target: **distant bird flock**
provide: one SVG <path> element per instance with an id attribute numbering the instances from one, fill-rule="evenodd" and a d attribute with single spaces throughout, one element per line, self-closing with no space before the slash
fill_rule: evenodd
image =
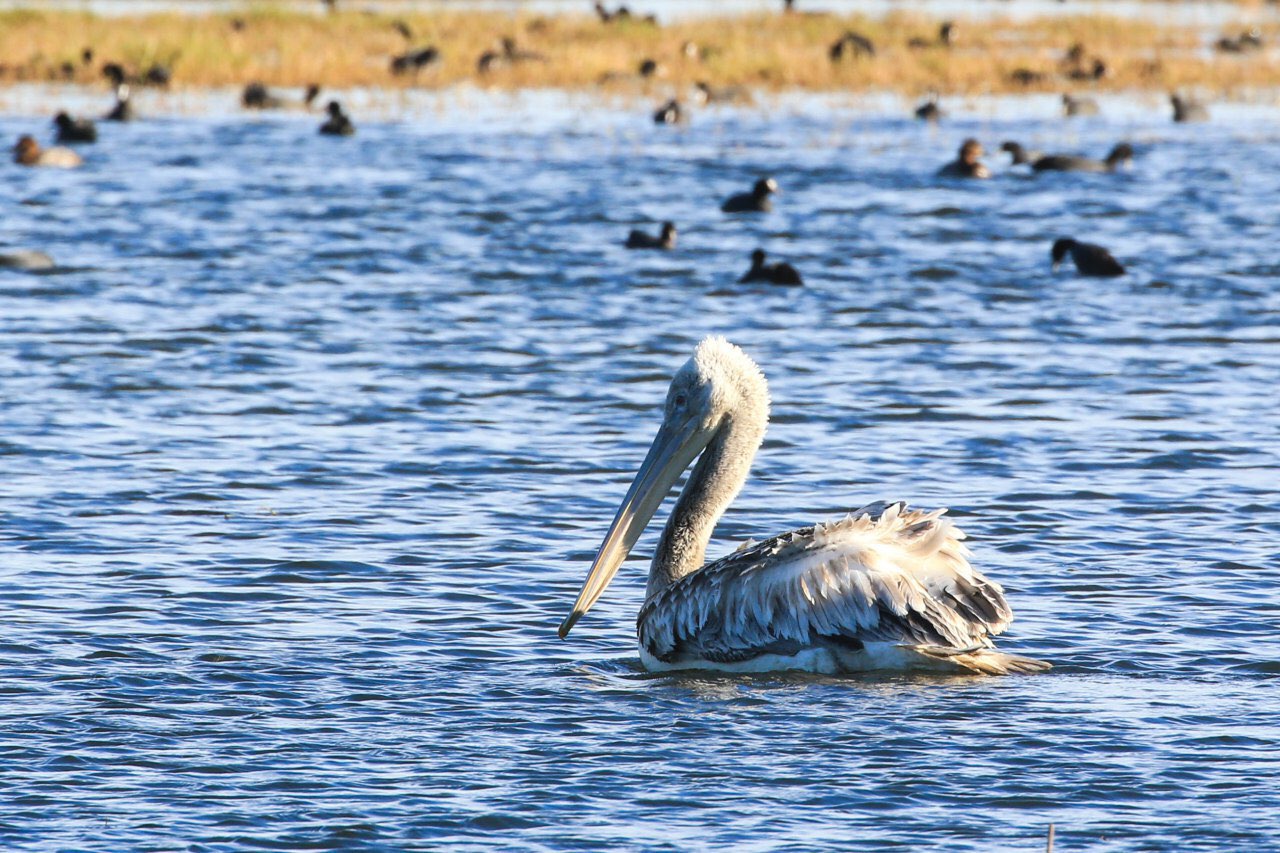
<path id="1" fill-rule="evenodd" d="M 55 146 L 44 148 L 34 136 L 24 133 L 13 147 L 13 162 L 25 167 L 77 168 L 84 159 L 68 146 L 98 143 L 100 133 L 93 120 L 59 111 L 54 118 Z M 1005 141 L 1000 148 L 1011 156 L 1011 166 L 1029 166 L 1033 174 L 1056 171 L 1110 173 L 1126 168 L 1136 153 L 1127 142 L 1117 143 L 1104 159 L 1029 151 L 1014 141 Z M 172 79 L 172 68 L 156 62 L 139 71 L 130 71 L 117 61 L 103 64 L 102 74 L 112 87 L 116 101 L 101 119 L 118 122 L 135 120 L 130 86 L 166 87 Z M 1124 274 L 1124 269 L 1104 248 L 1065 238 L 1055 241 L 1051 255 L 1055 269 L 1068 255 L 1082 275 L 1107 276 Z M 274 91 L 258 80 L 244 85 L 240 102 L 248 110 L 313 110 L 321 88 L 312 83 L 299 97 Z M 992 172 L 980 159 L 986 152 L 978 139 L 964 139 L 954 159 L 937 170 L 937 177 L 946 180 L 990 179 Z M 501 67 L 550 61 L 545 55 L 522 47 L 508 36 L 476 60 L 476 72 L 482 76 Z M 748 190 L 725 199 L 720 210 L 729 214 L 769 213 L 779 187 L 775 178 L 763 176 Z M 1062 57 L 1060 73 L 1063 79 L 1082 82 L 1099 79 L 1107 74 L 1107 62 L 1077 43 Z M 766 263 L 766 251 L 756 248 L 750 268 L 739 281 L 792 286 L 803 284 L 800 273 L 787 262 Z M 868 36 L 846 29 L 831 44 L 827 54 L 832 63 L 854 62 L 876 56 L 876 46 Z M 441 50 L 433 45 L 411 47 L 388 59 L 391 75 L 414 75 L 441 62 Z M 701 81 L 696 83 L 692 98 L 698 104 L 752 104 L 752 91 L 741 86 L 716 87 Z M 676 248 L 677 225 L 667 221 L 657 235 L 633 229 L 624 244 L 627 249 L 672 251 Z M 329 100 L 318 134 L 345 138 L 354 135 L 357 127 L 338 100 Z M 1174 123 L 1208 121 L 1208 107 L 1184 94 L 1169 94 Z M 1220 39 L 1213 47 L 1222 53 L 1247 53 L 1263 48 L 1261 34 L 1253 30 Z M 958 31 L 954 21 L 944 21 L 935 39 L 913 38 L 907 46 L 912 50 L 949 49 L 956 44 Z M 679 98 L 670 98 L 657 107 L 651 118 L 659 125 L 681 125 L 689 122 L 689 112 Z M 634 15 L 625 4 L 610 8 L 597 1 L 594 12 L 603 24 L 631 21 L 657 26 L 654 17 Z M 1101 108 L 1093 98 L 1064 93 L 1061 97 L 1063 115 L 1070 118 L 1096 116 Z M 939 124 L 947 115 L 936 92 L 914 110 L 916 118 Z M 22 252 L 0 256 L 0 267 L 41 268 L 43 255 Z M 646 58 L 635 71 L 635 80 L 656 79 L 667 73 L 660 62 Z M 1010 78 L 1027 85 L 1044 81 L 1044 72 L 1015 68 Z M 410 44 L 415 34 L 406 22 L 396 21 L 391 26 Z M 793 0 L 784 1 L 784 14 L 825 17 L 824 13 L 798 12 Z M 703 49 L 690 42 L 683 47 L 686 56 L 699 57 Z M 81 60 L 86 66 L 95 60 L 92 48 L 84 48 Z"/>

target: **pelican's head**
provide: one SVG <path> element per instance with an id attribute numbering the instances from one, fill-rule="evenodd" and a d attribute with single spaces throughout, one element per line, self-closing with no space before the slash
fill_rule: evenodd
<path id="1" fill-rule="evenodd" d="M 702 450 L 727 418 L 739 415 L 746 410 L 767 420 L 769 401 L 767 382 L 756 363 L 740 348 L 720 336 L 711 336 L 700 342 L 692 357 L 674 374 L 666 399 L 663 428 L 691 427 L 696 422 L 698 430 L 706 435 L 698 450 Z"/>
<path id="2" fill-rule="evenodd" d="M 703 339 L 690 359 L 673 376 L 663 411 L 663 421 L 645 459 L 637 473 L 607 533 L 572 610 L 558 630 L 562 639 L 603 593 L 666 496 L 684 472 L 729 422 L 740 421 L 758 434 L 752 452 L 756 449 L 768 418 L 769 397 L 766 380 L 755 362 L 741 349 L 720 336 Z"/>

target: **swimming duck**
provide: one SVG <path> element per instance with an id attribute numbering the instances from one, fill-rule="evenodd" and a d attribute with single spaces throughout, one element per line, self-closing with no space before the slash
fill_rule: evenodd
<path id="1" fill-rule="evenodd" d="M 1202 104 L 1193 100 L 1184 98 L 1176 94 L 1170 94 L 1170 101 L 1173 111 L 1173 121 L 1178 123 L 1201 122 L 1210 120 L 1207 108 Z"/>
<path id="2" fill-rule="evenodd" d="M 657 124 L 676 124 L 683 123 L 686 118 L 683 108 L 677 99 L 671 99 L 659 107 L 653 115 L 653 121 Z"/>
<path id="3" fill-rule="evenodd" d="M 54 123 L 57 128 L 56 140 L 61 143 L 91 143 L 97 141 L 97 132 L 96 127 L 92 120 L 85 118 L 73 118 L 64 111 L 60 111 L 55 117 Z"/>
<path id="4" fill-rule="evenodd" d="M 698 100 L 704 104 L 728 104 L 733 103 L 748 104 L 753 103 L 754 99 L 749 89 L 739 86 L 714 87 L 704 81 L 699 81 L 694 84 Z"/>
<path id="5" fill-rule="evenodd" d="M 1050 155 L 1039 158 L 1031 164 L 1034 171 L 1074 171 L 1099 173 L 1116 171 L 1131 161 L 1135 153 L 1129 143 L 1118 143 L 1103 161 L 1072 155 Z"/>
<path id="6" fill-rule="evenodd" d="M 141 84 L 161 88 L 168 88 L 172 80 L 172 69 L 168 66 L 159 63 L 155 63 L 147 69 L 141 78 Z"/>
<path id="7" fill-rule="evenodd" d="M 116 102 L 111 110 L 104 116 L 104 120 L 122 122 L 132 121 L 136 116 L 130 98 L 130 89 L 127 84 L 121 83 L 116 86 Z"/>
<path id="8" fill-rule="evenodd" d="M 241 103 L 245 109 L 278 109 L 284 107 L 284 100 L 270 91 L 263 83 L 256 81 L 247 84 L 242 93 Z"/>
<path id="9" fill-rule="evenodd" d="M 26 166 L 38 166 L 64 168 L 71 168 L 80 166 L 83 162 L 82 158 L 69 148 L 61 147 L 55 147 L 48 149 L 41 149 L 36 140 L 29 135 L 22 135 L 15 145 L 13 150 L 15 163 Z"/>
<path id="10" fill-rule="evenodd" d="M 933 95 L 921 105 L 917 107 L 914 114 L 916 118 L 924 121 L 936 123 L 945 116 L 945 113 L 939 104 L 937 96 Z"/>
<path id="11" fill-rule="evenodd" d="M 632 229 L 624 246 L 629 249 L 650 249 L 669 250 L 675 247 L 677 230 L 673 222 L 667 221 L 662 224 L 659 236 L 653 236 L 639 229 Z"/>
<path id="12" fill-rule="evenodd" d="M 339 102 L 333 99 L 327 106 L 326 111 L 329 117 L 319 128 L 319 133 L 324 135 L 349 136 L 355 134 L 355 128 L 349 116 L 345 114 Z"/>
<path id="13" fill-rule="evenodd" d="M 1125 274 L 1125 268 L 1104 248 L 1094 244 L 1084 243 L 1068 238 L 1059 238 L 1053 244 L 1051 250 L 1052 269 L 1056 270 L 1069 253 L 1080 275 L 1098 277 L 1113 277 Z"/>
<path id="14" fill-rule="evenodd" d="M 51 256 L 42 252 L 27 250 L 15 250 L 6 252 L 0 252 L 0 268 L 24 270 L 41 270 L 54 268 L 55 263 Z"/>
<path id="15" fill-rule="evenodd" d="M 298 108 L 303 109 L 310 109 L 314 101 L 320 93 L 320 88 L 316 83 L 308 84 L 304 91 L 303 97 L 300 103 L 292 101 L 274 92 L 260 82 L 255 81 L 246 85 L 242 93 L 241 103 L 244 108 L 264 110 Z"/>
<path id="16" fill-rule="evenodd" d="M 983 155 L 984 151 L 980 143 L 976 139 L 970 138 L 965 140 L 959 150 L 957 159 L 943 166 L 937 173 L 939 177 L 954 178 L 965 178 L 986 179 L 991 177 L 990 171 L 977 159 Z"/>
<path id="17" fill-rule="evenodd" d="M 1007 152 L 1011 155 L 1013 165 L 1029 165 L 1040 159 L 1044 156 L 1040 151 L 1033 150 L 1029 151 L 1016 142 L 1011 141 L 1007 141 L 1001 144 L 1001 150 Z"/>
<path id="18" fill-rule="evenodd" d="M 785 262 L 766 264 L 765 260 L 767 256 L 765 250 L 757 248 L 752 254 L 752 263 L 750 269 L 739 279 L 739 283 L 746 283 L 759 281 L 788 286 L 799 286 L 803 284 L 801 276 L 793 266 Z"/>
<path id="19" fill-rule="evenodd" d="M 770 176 L 756 181 L 750 193 L 736 194 L 727 199 L 722 205 L 721 210 L 727 213 L 752 212 L 767 212 L 772 210 L 771 195 L 779 191 L 776 181 Z"/>
<path id="20" fill-rule="evenodd" d="M 1100 113 L 1099 106 L 1094 99 L 1086 97 L 1076 97 L 1069 94 L 1062 94 L 1062 102 L 1064 113 L 1067 117 L 1084 116 L 1094 116 Z"/>

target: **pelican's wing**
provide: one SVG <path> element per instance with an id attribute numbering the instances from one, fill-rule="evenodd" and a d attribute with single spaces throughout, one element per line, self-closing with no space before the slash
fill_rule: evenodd
<path id="1" fill-rule="evenodd" d="M 970 567 L 962 534 L 940 511 L 908 511 L 904 503 L 877 503 L 861 509 L 838 522 L 793 531 L 736 552 L 681 579 L 646 602 L 637 618 L 640 646 L 659 660 L 670 662 L 690 656 L 713 661 L 744 660 L 766 652 L 787 653 L 825 640 L 851 644 L 874 641 L 963 649 L 991 646 L 988 637 L 1003 631 L 1013 617 L 1000 587 Z"/>

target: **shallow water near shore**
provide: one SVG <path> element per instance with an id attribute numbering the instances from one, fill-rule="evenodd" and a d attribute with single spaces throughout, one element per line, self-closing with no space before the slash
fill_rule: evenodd
<path id="1" fill-rule="evenodd" d="M 226 99 L 154 101 L 151 120 L 102 128 L 80 171 L 5 169 L 3 247 L 46 250 L 60 265 L 48 274 L 0 270 L 4 561 L 0 566 L 0 841 L 7 850 L 513 849 L 1042 850 L 1047 823 L 1057 824 L 1056 850 L 1267 850 L 1280 838 L 1280 592 L 1280 408 L 1280 262 L 1276 257 L 1280 132 L 1275 108 L 1222 106 L 1206 126 L 1172 126 L 1162 103 L 1103 98 L 1103 118 L 1065 122 L 1049 97 L 968 102 L 937 130 L 912 122 L 895 99 L 780 98 L 761 110 L 702 110 L 687 128 L 654 127 L 638 105 L 472 92 L 418 102 L 357 97 L 355 139 L 318 138 L 316 116 L 238 114 Z M 638 666 L 633 625 L 656 523 L 610 590 L 564 643 L 555 634 L 654 430 L 670 373 L 712 332 L 743 345 L 770 378 L 774 419 L 750 481 L 720 526 L 710 554 L 882 498 L 952 508 L 982 569 L 1005 586 L 1017 618 L 1001 647 L 1053 660 L 1053 673 L 1025 678 L 646 675 Z M 1029 175 L 989 153 L 995 180 L 954 184 L 933 175 L 966 135 L 1101 156 L 1120 138 L 1138 148 L 1134 167 L 1119 175 Z M 1131 270 L 1115 281 L 1049 271 L 1049 243 L 1065 234 L 1107 245 Z M 807 286 L 785 290 L 735 284 L 757 245 L 800 268 Z M 783 187 L 771 215 L 721 215 L 718 202 L 765 173 Z M 0 137 L 45 130 L 46 113 L 36 90 L 9 92 Z M 635 254 L 620 247 L 629 228 L 679 225 L 677 251 Z"/>

